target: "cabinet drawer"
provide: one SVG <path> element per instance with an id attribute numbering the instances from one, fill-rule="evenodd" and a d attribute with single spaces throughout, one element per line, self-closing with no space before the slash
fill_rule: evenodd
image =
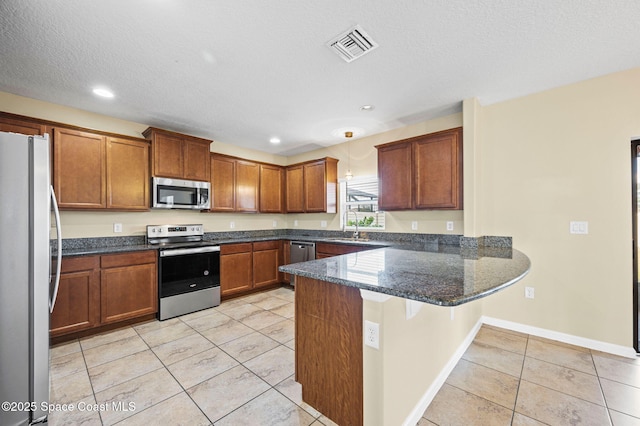
<path id="1" fill-rule="evenodd" d="M 78 257 L 63 257 L 62 262 L 61 269 L 61 273 L 65 273 L 98 269 L 100 265 L 100 256 L 80 256 Z"/>
<path id="2" fill-rule="evenodd" d="M 273 241 L 268 241 L 254 242 L 253 245 L 253 250 L 256 251 L 278 249 L 280 248 L 280 241 L 276 240 L 271 240 Z"/>
<path id="3" fill-rule="evenodd" d="M 221 252 L 220 250 L 221 255 L 234 254 L 234 253 L 251 252 L 252 250 L 252 243 L 240 243 L 238 244 L 224 244 L 220 246 Z"/>
<path id="4" fill-rule="evenodd" d="M 122 254 L 103 255 L 101 258 L 101 268 L 110 268 L 142 264 L 155 263 L 157 258 L 157 252 L 153 249 L 148 251 L 134 252 L 130 252 Z"/>

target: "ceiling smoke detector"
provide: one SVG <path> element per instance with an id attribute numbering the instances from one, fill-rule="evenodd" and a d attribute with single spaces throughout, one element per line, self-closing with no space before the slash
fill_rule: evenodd
<path id="1" fill-rule="evenodd" d="M 351 62 L 356 59 L 368 53 L 378 47 L 378 45 L 358 24 L 356 26 L 331 40 L 327 44 L 337 55 L 347 62 Z"/>

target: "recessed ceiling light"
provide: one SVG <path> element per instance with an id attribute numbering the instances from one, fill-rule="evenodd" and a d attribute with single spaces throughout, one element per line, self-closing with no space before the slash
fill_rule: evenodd
<path id="1" fill-rule="evenodd" d="M 279 138 L 275 137 L 272 138 L 268 141 L 273 144 L 278 144 L 282 141 Z"/>
<path id="2" fill-rule="evenodd" d="M 375 109 L 376 108 L 372 105 L 364 105 L 360 107 L 361 112 L 362 111 L 371 111 Z"/>
<path id="3" fill-rule="evenodd" d="M 103 88 L 95 88 L 94 87 L 93 92 L 95 95 L 107 98 L 112 98 L 114 97 L 114 93 L 107 89 Z"/>

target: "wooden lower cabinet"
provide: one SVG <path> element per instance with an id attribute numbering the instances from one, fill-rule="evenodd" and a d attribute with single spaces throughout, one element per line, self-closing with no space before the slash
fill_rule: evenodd
<path id="1" fill-rule="evenodd" d="M 101 320 L 102 324 L 117 322 L 157 312 L 158 297 L 157 290 L 158 286 L 157 279 L 157 251 L 145 251 L 122 254 L 106 255 L 101 257 Z"/>
<path id="2" fill-rule="evenodd" d="M 363 305 L 359 289 L 298 276 L 297 275 L 295 293 L 295 380 L 302 385 L 302 399 L 339 425 L 350 425 L 357 426 L 363 424 L 363 343 L 362 325 Z"/>
<path id="3" fill-rule="evenodd" d="M 378 248 L 378 247 L 363 246 L 359 245 L 341 244 L 320 243 L 316 243 L 316 259 L 320 259 L 330 257 L 346 254 Z"/>
<path id="4" fill-rule="evenodd" d="M 277 268 L 282 265 L 282 242 L 277 240 L 248 243 L 226 244 L 221 245 L 220 268 L 221 296 L 225 296 L 237 294 L 246 293 L 256 288 L 277 284 L 281 281 L 281 275 Z"/>
<path id="5" fill-rule="evenodd" d="M 87 256 L 83 257 L 67 258 L 62 260 L 60 284 L 54 309 L 50 317 L 50 333 L 52 337 L 85 330 L 98 326 L 100 322 L 100 274 L 99 270 L 100 256 Z"/>
<path id="6" fill-rule="evenodd" d="M 156 313 L 158 300 L 157 291 L 157 251 L 150 250 L 95 256 L 63 257 L 61 268 L 61 277 L 57 300 L 50 318 L 50 334 L 53 338 L 78 332 L 82 332 L 103 326 Z"/>
<path id="7" fill-rule="evenodd" d="M 278 269 L 280 265 L 281 249 L 281 241 L 266 241 L 264 242 L 257 242 L 253 243 L 253 264 L 254 286 L 258 287 L 280 283 L 280 275 Z"/>
<path id="8" fill-rule="evenodd" d="M 253 276 L 252 243 L 240 243 L 238 244 L 227 244 L 221 245 L 220 268 L 221 296 L 245 292 L 253 288 Z"/>

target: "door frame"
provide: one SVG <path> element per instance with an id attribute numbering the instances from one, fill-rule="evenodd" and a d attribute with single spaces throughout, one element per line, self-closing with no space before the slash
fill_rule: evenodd
<path id="1" fill-rule="evenodd" d="M 639 300 L 640 296 L 638 286 L 638 277 L 639 273 L 638 268 L 639 262 L 638 257 L 639 255 L 636 244 L 639 223 L 638 216 L 640 213 L 638 207 L 638 195 L 639 185 L 637 177 L 639 172 L 638 167 L 638 163 L 640 144 L 640 139 L 631 140 L 632 174 L 632 242 L 633 264 L 633 342 L 636 352 L 640 353 L 639 318 Z"/>

